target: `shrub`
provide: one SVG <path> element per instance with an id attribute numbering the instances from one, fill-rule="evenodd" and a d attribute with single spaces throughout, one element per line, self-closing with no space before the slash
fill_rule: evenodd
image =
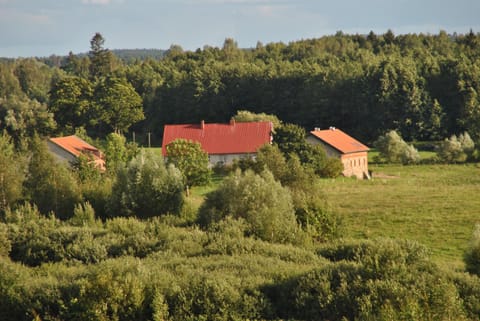
<path id="1" fill-rule="evenodd" d="M 471 320 L 480 320 L 480 279 L 476 275 L 472 275 L 465 273 L 456 273 L 452 278 L 455 284 L 460 297 L 463 303 L 463 306 L 467 316 Z"/>
<path id="2" fill-rule="evenodd" d="M 413 145 L 408 145 L 401 137 L 396 131 L 393 130 L 380 137 L 374 143 L 375 148 L 377 148 L 379 152 L 379 157 L 385 160 L 390 163 L 394 163 L 411 164 L 419 162 L 420 158 L 418 151 Z"/>
<path id="3" fill-rule="evenodd" d="M 473 141 L 467 132 L 465 132 L 457 137 L 456 135 L 452 135 L 449 139 L 446 139 L 438 144 L 436 149 L 438 158 L 442 161 L 448 163 L 453 163 L 464 162 L 473 155 L 475 145 Z"/>
<path id="4" fill-rule="evenodd" d="M 172 165 L 166 167 L 161 156 L 142 150 L 142 152 L 130 161 L 127 167 L 118 170 L 116 180 L 112 188 L 112 196 L 108 204 L 110 216 L 136 216 L 144 218 L 161 215 L 167 213 L 178 214 L 183 206 L 184 200 L 184 188 L 182 174 Z"/>
<path id="5" fill-rule="evenodd" d="M 282 187 L 280 183 L 276 181 L 273 176 L 269 171 L 266 170 L 259 175 L 249 171 L 242 173 L 238 171 L 226 178 L 222 183 L 217 190 L 207 194 L 205 201 L 199 211 L 199 221 L 201 225 L 206 226 L 219 221 L 230 215 L 235 218 L 243 218 L 246 222 L 248 226 L 247 233 L 253 235 L 262 239 L 277 242 L 288 242 L 293 240 L 297 230 L 292 199 L 288 189 Z"/>
<path id="6" fill-rule="evenodd" d="M 470 273 L 480 276 L 480 225 L 476 224 L 469 246 L 464 255 L 464 259 L 466 270 Z"/>
<path id="7" fill-rule="evenodd" d="M 450 320 L 465 320 L 461 302 L 454 284 L 444 274 L 441 270 L 428 261 L 423 248 L 411 242 L 382 239 L 373 241 L 349 243 L 330 248 L 328 256 L 338 261 L 312 271 L 286 282 L 279 290 L 290 294 L 279 298 L 276 303 L 281 317 L 305 320 Z"/>
<path id="8" fill-rule="evenodd" d="M 5 223 L 0 223 L 0 257 L 5 256 L 3 257 L 8 257 L 9 254 L 11 250 L 11 242 L 9 238 L 8 227 Z"/>
<path id="9" fill-rule="evenodd" d="M 438 158 L 442 161 L 448 163 L 464 162 L 468 158 L 462 147 L 460 143 L 455 135 L 454 135 L 449 138 L 451 139 L 446 139 L 439 144 L 436 149 Z"/>
<path id="10" fill-rule="evenodd" d="M 95 212 L 93 208 L 90 204 L 89 202 L 86 202 L 82 204 L 77 204 L 74 208 L 74 213 L 72 217 L 68 220 L 68 223 L 73 226 L 92 226 L 96 225 L 97 222 L 95 218 Z"/>

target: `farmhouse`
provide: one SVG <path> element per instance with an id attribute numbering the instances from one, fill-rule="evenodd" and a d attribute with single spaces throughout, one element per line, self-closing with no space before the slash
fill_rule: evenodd
<path id="1" fill-rule="evenodd" d="M 165 125 L 162 144 L 162 153 L 166 157 L 166 146 L 173 141 L 177 139 L 184 139 L 200 143 L 204 151 L 208 153 L 210 165 L 225 164 L 229 164 L 235 159 L 239 159 L 249 157 L 255 157 L 258 149 L 265 144 L 271 143 L 272 139 L 272 122 L 236 122 L 232 119 L 229 123 L 206 123 L 203 121 L 197 124 L 187 124 Z"/>
<path id="2" fill-rule="evenodd" d="M 307 142 L 314 144 L 321 144 L 324 148 L 328 157 L 332 157 L 339 158 L 343 164 L 344 168 L 342 174 L 347 177 L 354 176 L 361 179 L 366 178 L 370 178 L 368 170 L 368 159 L 367 155 L 369 148 L 342 131 L 334 127 L 331 127 L 326 130 L 321 130 L 317 128 L 311 132 L 307 137 Z"/>
<path id="3" fill-rule="evenodd" d="M 89 144 L 75 135 L 60 137 L 54 138 L 50 138 L 47 142 L 48 147 L 50 151 L 59 161 L 68 163 L 73 164 L 77 159 L 81 155 L 86 155 L 90 157 L 97 168 L 101 170 L 105 170 L 105 161 L 103 156 L 101 152 L 95 147 Z"/>

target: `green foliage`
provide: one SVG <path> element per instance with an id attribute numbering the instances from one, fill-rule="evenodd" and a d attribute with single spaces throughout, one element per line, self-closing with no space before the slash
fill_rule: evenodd
<path id="1" fill-rule="evenodd" d="M 191 187 L 192 186 L 205 185 L 209 183 L 211 178 L 212 172 L 209 166 L 208 154 L 202 150 L 200 143 L 181 139 L 177 139 L 166 146 L 166 149 L 168 158 L 167 160 L 169 164 L 173 164 L 181 171 L 185 178 L 186 185 Z"/>
<path id="2" fill-rule="evenodd" d="M 207 226 L 228 216 L 244 219 L 248 226 L 246 233 L 267 241 L 278 242 L 293 242 L 298 231 L 294 213 L 293 203 L 289 191 L 276 181 L 269 171 L 265 170 L 259 176 L 250 170 L 242 174 L 239 170 L 232 174 L 224 180 L 217 190 L 207 194 L 205 202 L 199 210 L 199 221 L 202 225 Z"/>
<path id="3" fill-rule="evenodd" d="M 475 229 L 472 236 L 468 249 L 465 251 L 464 258 L 466 269 L 468 272 L 474 274 L 478 276 L 480 275 L 480 225 L 476 225 Z"/>
<path id="4" fill-rule="evenodd" d="M 25 163 L 24 158 L 20 153 L 16 153 L 11 139 L 5 131 L 0 136 L 0 150 L 2 151 L 0 154 L 0 213 L 5 211 L 8 208 L 15 204 L 22 196 L 22 185 L 25 178 L 24 169 Z"/>
<path id="5" fill-rule="evenodd" d="M 287 161 L 276 145 L 265 145 L 259 151 L 257 155 L 257 163 L 254 168 L 265 168 L 271 171 L 276 180 L 280 181 L 282 185 L 288 187 L 291 193 L 297 221 L 302 228 L 315 240 L 320 241 L 333 238 L 338 236 L 340 232 L 340 222 L 336 216 L 327 204 L 325 196 L 321 192 L 321 188 L 315 184 L 315 176 L 311 167 L 303 167 L 300 162 L 298 156 L 293 153 Z M 337 166 L 335 162 L 329 166 Z M 323 176 L 328 177 L 325 172 Z M 332 170 L 336 173 L 336 168 Z M 324 170 L 329 167 L 327 165 Z"/>
<path id="6" fill-rule="evenodd" d="M 328 159 L 323 146 L 310 144 L 306 140 L 306 131 L 301 127 L 294 124 L 284 124 L 276 130 L 274 137 L 274 142 L 286 157 L 291 158 L 295 155 L 297 156 L 303 166 L 312 170 L 317 175 L 321 177 L 336 177 L 340 175 L 343 170 L 343 166 L 340 160 L 336 159 Z"/>
<path id="7" fill-rule="evenodd" d="M 480 279 L 475 275 L 471 275 L 467 273 L 456 273 L 451 277 L 457 288 L 458 293 L 460 298 L 463 302 L 464 309 L 467 316 L 470 320 L 479 320 L 480 312 Z"/>
<path id="8" fill-rule="evenodd" d="M 49 152 L 45 142 L 37 137 L 31 141 L 31 154 L 28 166 L 28 174 L 24 184 L 26 194 L 30 200 L 37 205 L 40 211 L 45 214 L 52 212 L 59 218 L 66 219 L 72 216 L 74 206 L 81 201 L 81 194 L 78 185 L 69 169 L 63 164 L 57 162 Z"/>
<path id="9" fill-rule="evenodd" d="M 48 135 L 55 129 L 56 125 L 53 113 L 49 112 L 45 103 L 41 103 L 35 100 L 29 100 L 28 98 L 21 96 L 13 96 L 6 98 L 0 98 L 0 118 L 2 121 L 0 124 L 0 129 L 6 130 L 18 146 L 27 139 L 32 137 L 36 133 L 42 135 Z"/>
<path id="10" fill-rule="evenodd" d="M 87 202 L 86 202 L 82 204 L 78 204 L 75 206 L 73 215 L 68 221 L 70 225 L 75 226 L 92 226 L 99 225 L 98 222 L 95 217 L 95 211 L 91 205 Z"/>
<path id="11" fill-rule="evenodd" d="M 237 114 L 233 116 L 233 119 L 238 122 L 250 122 L 267 121 L 272 123 L 273 125 L 274 130 L 277 128 L 281 126 L 281 122 L 278 118 L 277 116 L 271 114 L 261 113 L 256 113 L 246 110 L 237 110 Z"/>
<path id="12" fill-rule="evenodd" d="M 144 218 L 170 213 L 173 214 L 179 214 L 184 202 L 184 188 L 183 179 L 178 169 L 171 165 L 166 167 L 161 156 L 148 151 L 142 150 L 136 157 L 131 160 L 125 168 L 121 168 L 117 172 L 116 180 L 112 188 L 112 196 L 108 204 L 110 216 L 131 216 L 133 215 Z"/>
<path id="13" fill-rule="evenodd" d="M 115 65 L 115 58 L 110 50 L 104 48 L 105 39 L 101 34 L 97 32 L 92 38 L 90 42 L 90 46 L 91 50 L 89 51 L 90 65 L 90 74 L 91 78 L 95 80 L 102 77 L 105 77 L 111 74 L 114 69 Z"/>
<path id="14" fill-rule="evenodd" d="M 11 242 L 9 238 L 8 227 L 5 223 L 0 223 L 0 257 L 8 257 L 9 254 L 11 250 Z"/>
<path id="15" fill-rule="evenodd" d="M 465 162 L 472 154 L 474 150 L 475 145 L 473 141 L 467 132 L 466 132 L 458 136 L 453 135 L 448 139 L 444 140 L 438 144 L 436 149 L 438 158 L 442 161 L 448 163 L 452 163 Z"/>
<path id="16" fill-rule="evenodd" d="M 93 86 L 91 82 L 84 78 L 73 76 L 62 78 L 53 84 L 50 93 L 50 101 L 49 108 L 54 113 L 57 124 L 66 131 L 72 131 L 79 127 L 87 127 L 95 124 L 96 121 L 92 104 L 93 94 Z"/>
<path id="17" fill-rule="evenodd" d="M 274 137 L 274 142 L 284 154 L 284 155 L 288 155 L 293 153 L 299 155 L 308 143 L 305 140 L 306 134 L 305 129 L 297 125 L 288 123 L 283 125 L 276 129 Z"/>
<path id="18" fill-rule="evenodd" d="M 395 163 L 410 164 L 417 163 L 420 159 L 418 152 L 413 145 L 408 145 L 401 137 L 397 132 L 392 130 L 382 136 L 380 136 L 374 144 L 377 149 L 378 149 L 380 158 L 383 158 L 386 162 L 391 163 Z"/>
<path id="19" fill-rule="evenodd" d="M 429 263 L 425 256 L 425 249 L 413 243 L 386 239 L 380 239 L 374 241 L 340 245 L 325 251 L 335 262 L 295 278 L 277 291 L 285 291 L 287 300 L 276 305 L 282 308 L 280 314 L 287 318 L 294 318 L 302 320 L 315 320 L 319 319 L 340 320 L 466 320 L 455 285 L 435 266 Z M 287 301 L 294 304 L 287 306 Z"/>
<path id="20" fill-rule="evenodd" d="M 94 163 L 93 155 L 82 153 L 75 160 L 72 165 L 74 172 L 77 176 L 79 181 L 82 183 L 95 183 L 100 181 L 102 177 L 101 169 Z"/>
<path id="21" fill-rule="evenodd" d="M 95 90 L 94 95 L 97 107 L 98 118 L 116 133 L 122 133 L 127 131 L 130 126 L 144 119 L 142 104 L 142 100 L 131 84 L 124 78 L 120 78 L 111 76 L 100 81 Z"/>
<path id="22" fill-rule="evenodd" d="M 115 172 L 118 168 L 126 163 L 128 159 L 127 151 L 126 146 L 126 139 L 123 135 L 116 133 L 111 133 L 106 136 L 105 148 L 104 149 L 106 161 L 106 166 L 109 171 Z"/>

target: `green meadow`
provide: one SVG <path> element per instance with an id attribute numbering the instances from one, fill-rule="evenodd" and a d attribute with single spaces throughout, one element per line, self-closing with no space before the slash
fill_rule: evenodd
<path id="1" fill-rule="evenodd" d="M 472 164 L 466 165 L 418 165 L 414 166 L 388 165 L 374 165 L 369 167 L 373 172 L 373 180 L 359 180 L 347 178 L 340 178 L 328 180 L 321 180 L 324 192 L 331 206 L 340 216 L 343 222 L 344 236 L 357 239 L 366 239 L 378 237 L 388 237 L 415 240 L 427 246 L 432 252 L 432 256 L 439 264 L 458 269 L 463 268 L 462 255 L 472 235 L 475 224 L 480 223 L 480 166 Z"/>
<path id="2" fill-rule="evenodd" d="M 476 224 L 480 224 L 480 165 L 475 164 L 459 165 L 414 165 L 410 166 L 374 164 L 370 166 L 374 177 L 370 180 L 359 180 L 351 178 L 321 179 L 320 184 L 328 203 L 342 220 L 342 236 L 346 238 L 361 239 L 372 239 L 378 237 L 387 237 L 414 240 L 428 247 L 431 251 L 432 258 L 439 264 L 452 269 L 463 269 L 463 253 L 469 242 Z M 205 195 L 216 188 L 222 179 L 217 175 L 210 186 L 193 188 L 189 201 L 195 207 L 200 206 Z"/>

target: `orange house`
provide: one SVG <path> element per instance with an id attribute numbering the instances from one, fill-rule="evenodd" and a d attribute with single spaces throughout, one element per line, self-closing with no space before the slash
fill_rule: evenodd
<path id="1" fill-rule="evenodd" d="M 347 177 L 354 176 L 360 179 L 366 178 L 370 178 L 368 167 L 368 154 L 369 148 L 344 132 L 334 127 L 331 127 L 326 130 L 321 130 L 317 128 L 309 133 L 307 140 L 309 143 L 322 145 L 324 148 L 328 157 L 334 157 L 340 159 L 344 167 L 342 174 Z"/>
<path id="2" fill-rule="evenodd" d="M 57 159 L 57 160 L 71 164 L 75 162 L 80 155 L 87 155 L 91 157 L 92 161 L 96 167 L 103 171 L 105 170 L 105 161 L 102 153 L 95 147 L 89 144 L 75 135 L 60 137 L 54 138 L 50 138 L 47 142 L 48 147 L 50 151 Z"/>

